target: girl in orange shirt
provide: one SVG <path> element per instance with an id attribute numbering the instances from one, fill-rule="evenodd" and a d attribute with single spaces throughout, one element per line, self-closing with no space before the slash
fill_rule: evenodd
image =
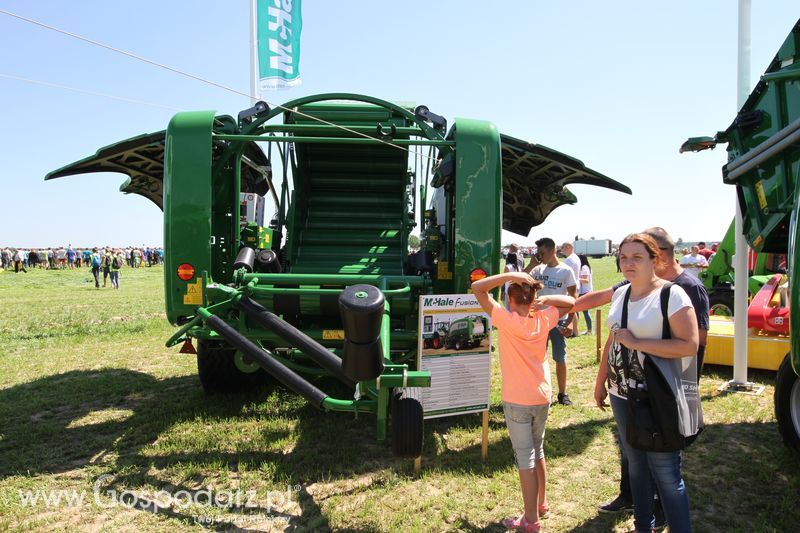
<path id="1" fill-rule="evenodd" d="M 549 510 L 546 498 L 546 467 L 543 448 L 545 424 L 551 400 L 550 372 L 546 350 L 549 331 L 558 324 L 558 319 L 567 313 L 574 304 L 574 298 L 560 295 L 536 296 L 542 285 L 525 272 L 510 272 L 485 278 L 472 283 L 472 290 L 484 311 L 491 316 L 493 325 L 497 328 L 502 380 L 502 398 L 505 417 L 519 475 L 524 506 L 523 516 L 503 519 L 503 525 L 510 529 L 528 532 L 541 532 L 540 516 L 544 516 Z M 510 310 L 504 309 L 488 292 L 510 281 L 508 292 Z"/>

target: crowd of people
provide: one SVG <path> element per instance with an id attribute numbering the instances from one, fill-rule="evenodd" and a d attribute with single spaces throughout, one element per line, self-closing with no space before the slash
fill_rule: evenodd
<path id="1" fill-rule="evenodd" d="M 162 263 L 164 255 L 163 248 L 143 246 L 137 247 L 131 246 L 120 248 L 108 246 L 102 247 L 74 247 L 70 244 L 66 247 L 36 247 L 22 248 L 4 247 L 0 252 L 0 269 L 26 273 L 28 268 L 59 270 L 91 267 L 91 257 L 95 249 L 104 255 L 109 252 L 122 257 L 125 264 L 133 269 L 145 266 L 152 266 Z"/>
<path id="2" fill-rule="evenodd" d="M 101 275 L 103 288 L 109 285 L 115 289 L 120 289 L 120 270 L 126 265 L 131 268 L 149 267 L 163 263 L 163 249 L 155 247 L 136 247 L 116 248 L 111 246 L 87 248 L 73 248 L 70 243 L 67 247 L 45 248 L 14 248 L 6 247 L 0 250 L 0 268 L 18 273 L 27 273 L 28 269 L 69 270 L 85 268 L 92 272 L 96 289 L 101 287 Z"/>
<path id="3" fill-rule="evenodd" d="M 519 516 L 503 520 L 504 527 L 533 533 L 541 530 L 541 518 L 549 512 L 546 484 L 547 474 L 543 443 L 552 394 L 547 348 L 549 344 L 556 369 L 558 390 L 556 404 L 572 406 L 567 391 L 567 339 L 578 331 L 576 317 L 583 311 L 588 331 L 592 328 L 587 310 L 611 303 L 607 321 L 609 332 L 595 382 L 594 401 L 601 410 L 611 409 L 617 428 L 617 441 L 620 452 L 620 494 L 611 501 L 598 504 L 598 511 L 612 513 L 633 512 L 636 532 L 654 532 L 668 526 L 671 533 L 691 532 L 688 492 L 681 473 L 682 450 L 703 430 L 698 388 L 709 323 L 708 295 L 702 283 L 675 258 L 675 243 L 664 229 L 656 227 L 628 235 L 619 245 L 619 266 L 624 279 L 610 288 L 594 289 L 588 258 L 576 256 L 571 243 L 564 243 L 558 250 L 552 238 L 539 239 L 527 265 L 517 245 L 508 247 L 505 272 L 473 282 L 471 290 L 497 329 L 502 384 L 501 397 L 520 482 L 524 511 Z M 660 412 L 675 411 L 678 422 L 668 429 L 680 437 L 680 445 L 670 447 L 651 435 L 655 445 L 643 444 L 640 429 L 645 405 Z M 655 394 L 663 388 L 647 377 L 655 365 L 674 395 Z M 501 302 L 496 302 L 489 291 L 502 286 Z"/>

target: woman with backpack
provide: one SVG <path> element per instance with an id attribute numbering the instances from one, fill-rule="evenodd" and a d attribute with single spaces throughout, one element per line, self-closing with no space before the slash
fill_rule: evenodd
<path id="1" fill-rule="evenodd" d="M 637 398 L 648 393 L 648 382 L 645 378 L 646 358 L 672 360 L 696 357 L 699 340 L 698 328 L 691 301 L 681 286 L 669 284 L 655 275 L 655 270 L 660 259 L 656 242 L 646 233 L 627 235 L 620 245 L 620 264 L 623 274 L 630 284 L 621 286 L 614 292 L 608 317 L 610 335 L 596 381 L 595 396 L 598 407 L 604 410 L 606 397 L 610 394 L 610 402 L 621 440 L 622 451 L 629 462 L 629 476 L 634 507 L 635 528 L 636 532 L 650 532 L 654 524 L 653 509 L 653 480 L 657 488 L 671 533 L 691 532 L 688 494 L 682 477 L 680 451 L 645 451 L 632 445 L 628 425 L 634 429 L 639 422 L 636 405 L 629 397 Z M 637 413 L 636 423 L 631 419 L 632 413 Z M 667 317 L 668 325 L 664 324 L 663 317 Z"/>

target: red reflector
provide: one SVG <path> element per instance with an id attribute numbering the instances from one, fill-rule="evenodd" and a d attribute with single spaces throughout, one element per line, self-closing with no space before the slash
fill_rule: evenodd
<path id="1" fill-rule="evenodd" d="M 179 351 L 179 353 L 193 354 L 197 353 L 190 339 L 186 339 L 184 343 Z"/>
<path id="2" fill-rule="evenodd" d="M 479 269 L 475 269 L 470 272 L 470 282 L 473 283 L 479 280 L 487 277 L 485 270 L 478 268 Z"/>
<path id="3" fill-rule="evenodd" d="M 194 278 L 195 274 L 195 268 L 191 264 L 185 263 L 180 265 L 177 269 L 177 274 L 180 280 L 188 281 Z"/>

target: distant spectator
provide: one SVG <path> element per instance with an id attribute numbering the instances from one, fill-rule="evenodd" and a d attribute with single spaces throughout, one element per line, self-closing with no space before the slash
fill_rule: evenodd
<path id="1" fill-rule="evenodd" d="M 700 255 L 701 255 L 708 261 L 713 254 L 714 252 L 710 249 L 706 248 L 706 243 L 702 241 L 698 243 L 698 250 Z"/>
<path id="2" fill-rule="evenodd" d="M 576 288 L 577 294 L 580 294 L 580 289 L 581 285 L 580 278 L 581 261 L 576 253 L 575 255 L 573 243 L 566 242 L 562 244 L 561 249 L 562 253 L 565 258 L 563 263 L 572 269 L 576 283 Z M 575 313 L 572 328 L 572 336 L 574 337 L 578 336 L 579 315 Z"/>
<path id="3" fill-rule="evenodd" d="M 28 261 L 31 268 L 34 269 L 36 268 L 38 261 L 39 263 L 38 253 L 36 249 L 32 248 L 29 253 Z"/>
<path id="4" fill-rule="evenodd" d="M 524 263 L 518 244 L 511 244 L 508 249 L 505 259 L 506 263 L 504 273 L 515 272 L 522 272 L 524 267 Z M 508 291 L 509 283 L 505 283 L 503 286 L 503 290 L 501 294 L 501 299 L 504 303 L 506 310 L 510 310 L 510 305 L 508 295 Z"/>
<path id="5" fill-rule="evenodd" d="M 116 289 L 120 289 L 120 271 L 125 259 L 124 254 L 120 249 L 115 249 L 112 254 L 110 275 L 112 287 Z"/>
<path id="6" fill-rule="evenodd" d="M 75 267 L 75 262 L 76 254 L 71 245 L 70 243 L 67 248 L 66 252 L 69 269 L 74 269 Z"/>
<path id="7" fill-rule="evenodd" d="M 582 254 L 577 254 L 581 264 L 580 273 L 580 284 L 579 295 L 583 295 L 593 291 L 592 271 L 587 256 Z M 583 314 L 587 327 L 583 334 L 592 334 L 592 323 L 591 316 L 588 309 L 583 310 Z"/>
<path id="8" fill-rule="evenodd" d="M 719 247 L 719 243 L 713 243 L 711 247 L 711 254 L 707 259 L 709 263 L 710 263 L 713 258 L 716 254 Z"/>
<path id="9" fill-rule="evenodd" d="M 47 251 L 48 267 L 50 269 L 55 269 L 56 267 L 55 257 L 55 253 L 53 249 L 48 247 Z"/>
<path id="10" fill-rule="evenodd" d="M 14 263 L 15 273 L 18 273 L 21 269 L 25 273 L 27 273 L 24 262 L 24 251 L 18 248 L 17 248 L 13 255 L 13 259 Z"/>
<path id="11" fill-rule="evenodd" d="M 67 263 L 67 252 L 62 245 L 56 250 L 55 254 L 55 258 L 59 269 L 66 269 Z"/>
<path id="12" fill-rule="evenodd" d="M 708 267 L 708 263 L 705 257 L 699 253 L 699 245 L 693 245 L 690 254 L 683 257 L 680 261 L 680 266 L 696 278 L 699 278 L 699 273 L 704 269 Z"/>
<path id="13" fill-rule="evenodd" d="M 92 249 L 92 253 L 90 257 L 90 263 L 92 272 L 95 282 L 96 288 L 100 289 L 99 276 L 100 270 L 102 266 L 102 257 L 97 248 L 96 247 Z"/>
<path id="14" fill-rule="evenodd" d="M 85 266 L 90 267 L 91 267 L 91 259 L 92 251 L 88 248 L 83 250 L 83 261 Z"/>
<path id="15" fill-rule="evenodd" d="M 113 253 L 111 248 L 107 247 L 103 256 L 102 260 L 103 282 L 103 287 L 107 287 L 107 281 L 111 274 L 111 271 L 113 259 Z"/>

